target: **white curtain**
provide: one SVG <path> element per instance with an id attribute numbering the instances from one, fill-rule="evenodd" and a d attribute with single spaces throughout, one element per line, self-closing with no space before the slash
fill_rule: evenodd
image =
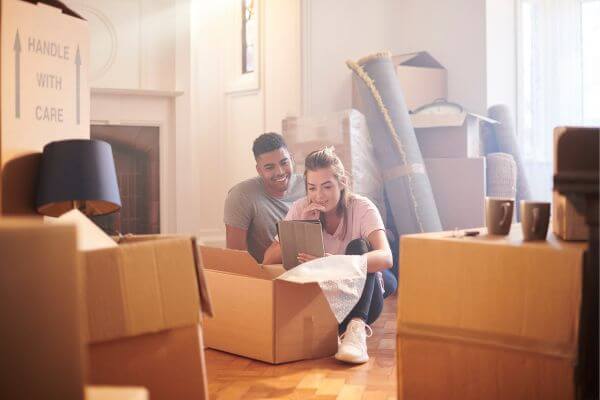
<path id="1" fill-rule="evenodd" d="M 581 8 L 582 0 L 520 0 L 518 10 L 518 61 L 517 132 L 534 198 L 549 200 L 551 196 L 553 148 L 553 128 L 560 125 L 583 125 L 582 62 L 582 22 Z"/>

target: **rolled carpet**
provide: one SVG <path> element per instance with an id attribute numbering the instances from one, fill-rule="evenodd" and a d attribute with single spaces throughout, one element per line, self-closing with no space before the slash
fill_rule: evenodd
<path id="1" fill-rule="evenodd" d="M 501 104 L 492 106 L 488 108 L 488 116 L 493 119 L 499 122 L 491 127 L 494 132 L 494 136 L 497 152 L 507 153 L 511 155 L 515 161 L 517 173 L 516 186 L 516 205 L 521 200 L 531 200 L 531 194 L 523 160 L 517 140 L 515 129 L 512 120 L 509 107 L 505 105 Z M 520 208 L 516 206 L 517 212 L 517 220 L 520 220 Z"/>
<path id="2" fill-rule="evenodd" d="M 385 191 L 397 231 L 399 235 L 411 233 L 442 231 L 441 224 L 431 187 L 423 162 L 421 154 L 401 88 L 399 84 L 389 51 L 366 56 L 356 62 L 347 61 L 347 65 L 353 72 L 353 78 L 360 102 L 359 109 L 365 116 L 372 140 L 376 157 L 383 175 Z"/>
<path id="3" fill-rule="evenodd" d="M 516 194 L 517 168 L 512 155 L 505 153 L 496 153 L 487 154 L 486 159 L 486 196 L 492 197 L 515 198 Z"/>

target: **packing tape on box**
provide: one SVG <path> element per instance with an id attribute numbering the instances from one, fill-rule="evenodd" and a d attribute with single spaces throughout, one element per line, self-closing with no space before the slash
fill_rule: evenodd
<path id="1" fill-rule="evenodd" d="M 305 316 L 303 322 L 303 340 L 302 342 L 303 354 L 310 354 L 312 357 L 314 354 L 314 316 Z"/>
<path id="2" fill-rule="evenodd" d="M 392 168 L 383 172 L 382 174 L 384 181 L 388 181 L 396 179 L 402 177 L 407 176 L 412 173 L 424 174 L 426 172 L 424 164 L 418 163 L 413 164 L 399 165 Z"/>
<path id="3" fill-rule="evenodd" d="M 486 332 L 479 332 L 458 328 L 453 328 L 400 322 L 398 326 L 398 337 L 403 337 L 426 338 L 469 344 L 484 345 L 500 348 L 546 355 L 561 358 L 574 359 L 577 355 L 577 347 L 575 343 L 552 343 L 538 339 Z"/>

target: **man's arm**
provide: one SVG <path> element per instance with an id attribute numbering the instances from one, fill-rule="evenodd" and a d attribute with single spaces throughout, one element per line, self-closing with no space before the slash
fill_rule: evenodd
<path id="1" fill-rule="evenodd" d="M 247 230 L 226 225 L 226 247 L 230 249 L 247 250 Z"/>

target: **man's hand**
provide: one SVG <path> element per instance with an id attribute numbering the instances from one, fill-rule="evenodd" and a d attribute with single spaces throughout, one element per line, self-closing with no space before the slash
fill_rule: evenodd
<path id="1" fill-rule="evenodd" d="M 304 209 L 301 214 L 301 219 L 304 220 L 315 220 L 319 219 L 320 213 L 321 212 L 325 212 L 325 207 L 319 204 L 312 202 L 311 201 Z"/>
<path id="2" fill-rule="evenodd" d="M 299 253 L 297 258 L 300 263 L 302 263 L 310 261 L 321 257 L 319 257 L 316 256 L 304 253 Z M 328 253 L 324 253 L 324 256 L 330 256 L 333 254 Z"/>

